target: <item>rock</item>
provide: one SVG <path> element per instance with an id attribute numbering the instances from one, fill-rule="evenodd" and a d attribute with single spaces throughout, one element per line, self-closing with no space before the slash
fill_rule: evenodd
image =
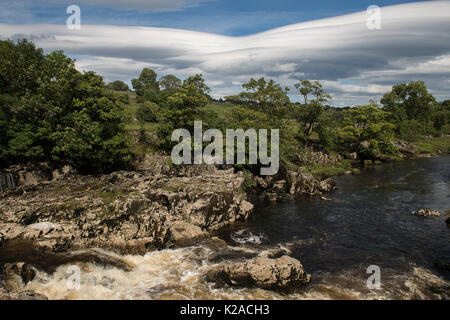
<path id="1" fill-rule="evenodd" d="M 402 140 L 397 140 L 393 142 L 392 145 L 401 152 L 404 153 L 409 153 L 414 154 L 414 148 L 409 142 Z"/>
<path id="2" fill-rule="evenodd" d="M 358 156 L 356 152 L 351 152 L 353 153 L 349 153 L 346 158 L 348 159 L 355 160 L 359 157 Z"/>
<path id="3" fill-rule="evenodd" d="M 172 247 L 186 241 L 190 238 L 197 238 L 201 230 L 208 232 L 238 221 L 246 221 L 253 209 L 253 205 L 246 200 L 246 195 L 241 191 L 245 179 L 242 174 L 229 170 L 219 170 L 214 166 L 202 166 L 202 168 L 166 168 L 167 157 L 148 159 L 150 163 L 159 163 L 161 168 L 154 174 L 150 167 L 143 167 L 141 172 L 120 171 L 105 175 L 95 176 L 87 176 L 77 175 L 67 168 L 62 170 L 71 176 L 64 179 L 60 177 L 46 182 L 39 181 L 34 187 L 18 186 L 16 191 L 8 191 L 0 195 L 0 248 L 12 240 L 33 241 L 36 248 L 42 251 L 55 253 L 84 248 L 100 247 L 115 250 L 121 253 L 142 254 L 150 250 Z M 172 227 L 177 222 L 190 224 L 181 232 L 176 231 Z"/>
<path id="4" fill-rule="evenodd" d="M 240 205 L 240 209 L 244 214 L 248 215 L 253 211 L 254 207 L 255 206 L 251 203 L 245 200 L 243 200 Z"/>
<path id="5" fill-rule="evenodd" d="M 23 263 L 7 263 L 3 265 L 2 276 L 4 283 L 6 289 L 11 292 L 18 292 L 22 291 L 25 285 L 29 282 L 33 280 L 36 274 L 36 270 L 31 266 L 27 264 Z"/>
<path id="6" fill-rule="evenodd" d="M 55 229 L 56 228 L 60 227 L 60 225 L 51 223 L 52 222 L 39 222 L 41 223 L 37 223 L 29 225 L 29 228 L 42 231 L 47 230 Z"/>
<path id="7" fill-rule="evenodd" d="M 336 184 L 333 180 L 332 178 L 329 178 L 324 180 L 319 183 L 319 187 L 320 191 L 325 192 L 329 192 L 335 189 Z"/>
<path id="8" fill-rule="evenodd" d="M 288 182 L 290 185 L 289 189 L 289 193 L 290 195 L 294 195 L 296 193 L 297 181 L 298 173 L 294 171 L 287 171 L 287 176 Z"/>
<path id="9" fill-rule="evenodd" d="M 262 189 L 268 189 L 271 184 L 273 180 L 273 177 L 271 176 L 261 177 L 255 176 L 254 178 L 256 182 L 258 187 Z"/>
<path id="10" fill-rule="evenodd" d="M 22 291 L 17 293 L 11 292 L 1 291 L 0 289 L 0 300 L 47 300 L 49 299 L 45 296 L 31 291 Z"/>
<path id="11" fill-rule="evenodd" d="M 315 165 L 326 166 L 334 165 L 342 160 L 342 156 L 338 155 L 336 156 L 324 153 L 324 152 L 319 151 L 315 151 L 311 149 L 310 149 L 306 152 L 301 154 L 297 154 L 297 158 L 300 164 L 301 162 L 302 166 L 305 166 L 315 164 Z"/>
<path id="12" fill-rule="evenodd" d="M 322 192 L 320 192 L 318 187 L 319 183 L 315 177 L 311 174 L 307 173 L 303 173 L 299 170 L 298 176 L 296 193 L 299 194 L 307 194 L 312 195 L 319 194 Z"/>
<path id="13" fill-rule="evenodd" d="M 265 195 L 265 200 L 269 201 L 270 202 L 277 202 L 279 198 L 279 195 L 277 193 L 271 192 L 266 192 Z"/>
<path id="14" fill-rule="evenodd" d="M 169 229 L 170 241 L 176 247 L 182 247 L 192 245 L 197 241 L 207 236 L 207 233 L 205 232 L 199 227 L 193 225 L 184 221 L 175 221 Z"/>
<path id="15" fill-rule="evenodd" d="M 447 225 L 447 227 L 449 227 L 450 229 L 450 217 L 448 217 L 445 221 Z"/>
<path id="16" fill-rule="evenodd" d="M 231 264 L 227 265 L 222 269 L 217 269 L 209 271 L 206 275 L 206 280 L 210 282 L 214 282 L 218 285 L 225 283 L 229 285 L 249 287 L 255 286 L 263 289 L 286 292 L 292 292 L 304 286 L 309 282 L 311 277 L 304 271 L 303 267 L 299 261 L 286 255 L 274 259 L 267 257 L 260 257 L 241 263 Z"/>
<path id="17" fill-rule="evenodd" d="M 226 241 L 217 237 L 211 237 L 213 238 L 206 239 L 203 241 L 201 243 L 212 250 L 217 251 L 227 248 L 228 245 Z"/>
<path id="18" fill-rule="evenodd" d="M 425 209 L 421 209 L 413 213 L 415 214 L 413 215 L 426 217 L 434 216 L 438 217 L 440 216 L 440 212 L 436 210 L 434 210 L 427 208 L 423 208 Z"/>

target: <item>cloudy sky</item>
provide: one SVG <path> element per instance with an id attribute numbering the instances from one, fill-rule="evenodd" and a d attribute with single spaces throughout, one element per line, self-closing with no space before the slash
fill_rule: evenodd
<path id="1" fill-rule="evenodd" d="M 295 0 L 100 0 L 42 0 L 38 3 L 30 0 L 0 0 L 0 37 L 14 39 L 27 37 L 48 52 L 61 49 L 76 60 L 79 70 L 95 70 L 108 81 L 119 79 L 129 83 L 131 78 L 137 77 L 142 68 L 151 67 L 161 75 L 172 73 L 180 77 L 202 73 L 213 90 L 213 96 L 218 97 L 239 92 L 242 84 L 252 77 L 266 76 L 290 87 L 293 100 L 298 100 L 293 85 L 299 79 L 321 80 L 333 97 L 332 104 L 338 106 L 364 104 L 371 98 L 378 99 L 396 83 L 422 79 L 438 99 L 450 98 L 450 1 L 429 1 L 423 2 L 380 0 L 303 1 Z M 81 9 L 81 30 L 68 30 L 66 7 L 76 3 Z M 366 9 L 371 5 L 378 5 L 381 9 L 380 29 L 368 28 L 367 24 L 373 17 Z"/>

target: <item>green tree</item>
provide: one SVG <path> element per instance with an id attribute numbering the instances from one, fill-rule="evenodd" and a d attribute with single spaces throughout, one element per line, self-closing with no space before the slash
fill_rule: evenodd
<path id="1" fill-rule="evenodd" d="M 436 99 L 429 93 L 423 81 L 413 81 L 407 84 L 403 83 L 394 85 L 389 93 L 386 93 L 380 101 L 383 105 L 385 110 L 392 114 L 394 123 L 399 124 L 403 121 L 408 120 L 416 120 L 422 123 L 428 123 L 431 119 L 431 113 Z"/>
<path id="2" fill-rule="evenodd" d="M 392 142 L 394 138 L 394 132 L 395 126 L 389 122 L 390 115 L 391 114 L 379 108 L 374 104 L 363 106 L 358 106 L 344 111 L 344 120 L 343 125 L 339 133 L 340 144 L 345 150 L 349 150 L 357 153 L 360 160 L 375 160 L 380 158 L 381 154 L 386 153 L 391 153 L 394 151 L 392 147 Z"/>
<path id="3" fill-rule="evenodd" d="M 108 83 L 107 88 L 108 90 L 119 91 L 129 91 L 129 88 L 127 84 L 122 81 L 118 80 Z"/>
<path id="4" fill-rule="evenodd" d="M 304 104 L 300 105 L 298 104 L 294 106 L 294 116 L 296 120 L 303 124 L 304 130 L 304 134 L 309 137 L 312 133 L 314 128 L 319 126 L 325 110 L 323 103 L 331 99 L 330 95 L 324 91 L 322 84 L 318 81 L 300 80 L 300 82 L 295 85 L 299 92 L 304 98 Z M 308 95 L 314 96 L 313 100 L 308 100 Z M 322 130 L 322 136 L 326 131 Z"/>
<path id="5" fill-rule="evenodd" d="M 75 69 L 74 61 L 58 51 L 45 55 L 31 43 L 24 40 L 16 43 L 9 41 L 0 41 L 0 70 L 10 70 L 2 75 L 0 93 L 0 122 L 6 125 L 2 130 L 5 135 L 1 137 L 0 156 L 3 166 L 9 163 L 35 160 L 54 161 L 70 164 L 82 170 L 93 171 L 108 170 L 125 166 L 130 159 L 128 140 L 124 134 L 122 121 L 125 117 L 119 96 L 112 92 L 108 92 L 101 77 L 92 72 L 82 74 Z M 18 83 L 16 79 L 23 79 Z"/>
<path id="6" fill-rule="evenodd" d="M 445 101 L 438 103 L 435 104 L 435 107 L 432 113 L 432 121 L 437 134 L 449 134 L 450 132 L 450 100 L 445 100 Z"/>
<path id="7" fill-rule="evenodd" d="M 262 77 L 257 80 L 251 78 L 249 82 L 242 85 L 242 86 L 246 91 L 242 92 L 238 95 L 225 97 L 225 99 L 245 105 L 257 111 L 263 112 L 269 115 L 272 122 L 272 127 L 276 126 L 280 126 L 280 119 L 287 114 L 290 104 L 290 100 L 287 94 L 289 90 L 287 87 L 283 89 L 279 84 L 272 80 L 267 81 Z"/>
<path id="8" fill-rule="evenodd" d="M 170 140 L 172 132 L 176 129 L 183 128 L 193 132 L 194 124 L 194 120 L 201 120 L 202 108 L 208 103 L 209 99 L 208 93 L 209 89 L 205 84 L 204 78 L 200 75 L 187 78 L 184 82 L 182 86 L 178 89 L 172 95 L 168 97 L 166 102 L 160 109 L 159 115 L 161 119 L 161 122 L 158 128 L 157 134 L 160 140 L 160 147 L 166 150 L 169 150 L 173 144 Z"/>
<path id="9" fill-rule="evenodd" d="M 161 77 L 159 80 L 159 83 L 162 90 L 172 92 L 177 89 L 181 87 L 182 83 L 182 81 L 174 75 L 170 75 L 172 74 Z"/>
<path id="10" fill-rule="evenodd" d="M 295 87 L 300 93 L 303 96 L 304 100 L 304 104 L 307 104 L 308 102 L 308 95 L 312 93 L 313 91 L 313 84 L 311 81 L 307 80 L 299 80 L 299 83 L 298 83 L 294 85 Z"/>
<path id="11" fill-rule="evenodd" d="M 149 68 L 144 68 L 141 73 L 137 79 L 133 79 L 131 80 L 134 91 L 135 90 L 136 94 L 140 99 L 138 100 L 145 101 L 149 101 L 159 103 L 160 99 L 159 95 L 160 93 L 160 85 L 157 79 L 157 75 L 155 71 Z"/>

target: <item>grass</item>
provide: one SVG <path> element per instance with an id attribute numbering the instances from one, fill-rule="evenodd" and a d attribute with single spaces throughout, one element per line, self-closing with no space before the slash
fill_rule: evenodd
<path id="1" fill-rule="evenodd" d="M 211 102 L 206 105 L 203 109 L 205 111 L 212 111 L 216 112 L 219 118 L 226 119 L 231 111 L 231 110 L 234 105 L 230 103 L 223 103 Z"/>
<path id="2" fill-rule="evenodd" d="M 345 159 L 340 162 L 335 164 L 336 165 L 328 166 L 323 166 L 316 164 L 311 165 L 307 167 L 308 171 L 314 176 L 319 179 L 325 179 L 331 177 L 345 174 L 348 171 L 352 171 L 355 169 L 352 169 L 351 160 L 347 159 Z"/>
<path id="3" fill-rule="evenodd" d="M 419 138 L 414 144 L 415 151 L 419 154 L 423 153 L 434 154 L 441 152 L 450 152 L 450 136 L 446 136 L 438 137 L 427 137 Z"/>

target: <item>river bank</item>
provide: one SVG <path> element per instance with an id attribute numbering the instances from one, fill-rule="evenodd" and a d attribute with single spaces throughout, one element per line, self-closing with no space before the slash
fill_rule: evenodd
<path id="1" fill-rule="evenodd" d="M 304 253 L 304 246 L 313 243 L 328 243 L 329 233 L 316 234 L 313 221 L 291 223 L 293 227 L 307 226 L 301 242 L 284 229 L 293 217 L 276 214 L 294 202 L 288 201 L 271 205 L 265 200 L 252 199 L 249 203 L 243 187 L 246 179 L 242 173 L 207 166 L 177 169 L 168 165 L 166 159 L 159 157 L 147 157 L 137 172 L 118 172 L 108 175 L 91 177 L 72 174 L 68 168 L 55 172 L 41 169 L 22 172 L 22 177 L 33 182 L 7 191 L 1 197 L 0 264 L 24 262 L 34 269 L 35 280 L 23 284 L 11 298 L 21 297 L 20 290 L 33 290 L 51 298 L 70 298 L 66 287 L 62 286 L 56 294 L 45 294 L 52 280 L 62 285 L 67 277 L 64 273 L 69 264 L 80 264 L 85 270 L 97 270 L 103 277 L 105 272 L 119 272 L 124 277 L 133 273 L 141 264 L 154 266 L 159 263 L 157 257 L 171 259 L 181 253 L 189 261 L 182 274 L 174 271 L 176 261 L 166 262 L 173 275 L 163 272 L 162 279 L 171 278 L 178 283 L 185 273 L 192 273 L 201 293 L 179 293 L 177 288 L 186 284 L 156 290 L 154 295 L 120 296 L 124 298 L 159 298 L 178 297 L 200 298 L 212 290 L 226 290 L 216 298 L 235 297 L 240 292 L 249 292 L 247 297 L 283 297 L 302 298 L 321 297 L 317 291 L 313 296 L 305 294 L 309 289 L 286 296 L 280 293 L 267 293 L 261 288 L 232 288 L 226 283 L 214 289 L 218 281 L 207 282 L 204 277 L 213 270 L 225 270 L 230 263 L 237 264 L 276 253 L 272 259 L 287 255 L 299 260 L 313 276 L 311 287 L 315 289 L 314 278 L 325 279 L 318 267 L 324 262 L 312 261 Z M 425 285 L 443 290 L 448 283 L 430 270 L 430 264 L 423 268 L 407 261 L 402 261 L 409 271 L 413 270 L 421 280 L 423 292 L 416 295 L 405 292 L 403 298 L 441 298 L 446 296 L 429 292 Z M 321 181 L 300 171 L 293 190 L 299 195 L 320 195 L 309 191 L 331 192 L 335 183 L 328 179 Z M 336 193 L 349 191 L 339 185 L 341 179 L 362 179 L 352 175 L 336 178 L 339 189 L 322 201 L 318 197 L 300 198 L 314 206 L 310 219 L 321 217 L 316 212 L 333 211 L 337 204 L 332 197 Z M 373 298 L 378 296 L 361 288 L 358 294 L 330 293 L 328 298 Z M 284 184 L 279 193 L 291 194 L 292 185 Z M 343 272 L 362 274 L 363 268 L 359 266 Z M 265 227 L 263 232 L 251 229 L 255 221 Z M 350 239 L 344 244 L 353 246 L 362 240 Z M 100 298 L 104 289 L 94 294 L 90 286 L 90 296 Z M 278 232 L 289 237 L 274 241 Z M 355 206 L 359 201 L 346 201 L 347 206 Z M 136 277 L 149 285 L 150 279 L 144 280 L 142 274 Z M 271 182 L 270 187 L 282 185 L 276 180 Z M 247 222 L 253 210 L 256 203 L 256 214 Z M 442 265 L 448 263 L 443 256 L 438 262 Z M 24 274 L 22 264 L 15 273 Z M 373 222 L 360 220 L 362 227 Z M 384 170 L 382 165 L 367 170 Z M 303 212 L 305 203 L 295 209 Z M 395 297 L 403 297 L 398 288 Z M 88 248 L 102 248 L 107 251 L 92 250 Z M 334 224 L 338 221 L 333 218 L 329 223 Z M 304 270 L 301 266 L 290 270 Z M 88 296 L 74 294 L 78 298 Z M 331 256 L 339 255 L 332 250 Z M 449 208 L 439 207 L 444 212 Z M 299 246 L 303 248 L 299 254 Z"/>

